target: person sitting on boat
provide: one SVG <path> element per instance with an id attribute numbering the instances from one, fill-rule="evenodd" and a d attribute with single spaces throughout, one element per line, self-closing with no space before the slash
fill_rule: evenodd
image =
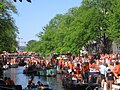
<path id="1" fill-rule="evenodd" d="M 38 89 L 41 90 L 41 87 L 45 86 L 41 83 L 43 82 L 38 81 L 36 86 L 37 86 Z"/>
<path id="2" fill-rule="evenodd" d="M 36 65 L 36 69 L 39 70 L 40 69 L 40 65 L 39 61 Z"/>
<path id="3" fill-rule="evenodd" d="M 77 81 L 78 83 L 82 83 L 83 79 L 82 78 L 82 73 L 80 71 L 77 75 Z"/>
<path id="4" fill-rule="evenodd" d="M 30 88 L 34 88 L 35 87 L 35 83 L 33 82 L 33 78 L 32 75 L 28 81 L 28 83 L 27 87 Z"/>
<path id="5" fill-rule="evenodd" d="M 53 68 L 54 68 L 54 63 L 53 62 L 49 62 L 47 66 L 48 69 Z"/>
<path id="6" fill-rule="evenodd" d="M 8 78 L 9 77 L 4 77 L 4 81 L 6 81 Z"/>
<path id="7" fill-rule="evenodd" d="M 15 85 L 14 81 L 9 77 L 8 77 L 6 81 L 6 85 Z"/>
<path id="8" fill-rule="evenodd" d="M 38 88 L 40 86 L 43 86 L 42 82 L 38 81 L 37 84 Z"/>
<path id="9" fill-rule="evenodd" d="M 50 69 L 50 63 L 47 64 L 47 69 Z"/>
<path id="10" fill-rule="evenodd" d="M 72 82 L 73 84 L 77 84 L 78 83 L 78 79 L 75 73 L 72 72 Z"/>

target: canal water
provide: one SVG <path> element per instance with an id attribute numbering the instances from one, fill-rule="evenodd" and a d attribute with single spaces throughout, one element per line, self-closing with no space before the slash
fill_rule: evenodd
<path id="1" fill-rule="evenodd" d="M 19 67 L 17 68 L 11 68 L 7 70 L 4 71 L 4 77 L 11 77 L 14 81 L 16 85 L 22 85 L 23 90 L 27 85 L 27 81 L 28 83 L 29 76 L 27 76 L 24 74 L 23 73 L 24 67 Z M 40 81 L 44 84 L 49 84 L 50 87 L 54 90 L 65 90 L 62 85 L 62 75 L 59 74 L 55 77 L 47 77 L 39 76 L 35 76 L 34 79 L 35 84 L 37 84 L 38 81 Z"/>

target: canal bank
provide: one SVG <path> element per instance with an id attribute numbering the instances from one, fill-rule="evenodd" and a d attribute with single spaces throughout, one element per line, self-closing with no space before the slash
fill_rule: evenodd
<path id="1" fill-rule="evenodd" d="M 24 67 L 19 67 L 17 68 L 11 68 L 7 70 L 4 70 L 4 77 L 11 77 L 11 79 L 13 79 L 16 85 L 22 85 L 23 90 L 27 85 L 29 77 L 30 76 L 25 76 L 27 75 L 23 74 Z M 38 76 L 34 76 L 34 80 L 33 80 L 35 83 L 36 85 L 38 81 L 40 81 L 44 84 L 49 84 L 50 87 L 54 90 L 64 90 L 63 86 L 62 85 L 62 75 L 59 74 L 55 77 L 48 77 Z"/>

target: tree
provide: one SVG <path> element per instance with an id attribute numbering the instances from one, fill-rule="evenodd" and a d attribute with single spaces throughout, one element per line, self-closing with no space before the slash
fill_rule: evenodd
<path id="1" fill-rule="evenodd" d="M 109 24 L 110 24 L 109 20 L 112 19 L 108 16 L 112 13 L 112 1 L 110 0 L 83 0 L 83 2 L 82 6 L 88 10 L 89 14 L 89 16 L 87 17 L 89 17 L 87 21 L 89 20 L 89 23 L 88 28 L 90 32 L 91 30 L 91 35 L 92 33 L 95 37 L 92 38 L 97 41 L 97 42 L 100 46 L 102 51 L 102 53 L 109 53 L 111 48 L 112 42 L 112 41 L 109 37 L 108 33 L 107 33 L 109 30 L 109 26 L 110 28 Z"/>
<path id="2" fill-rule="evenodd" d="M 13 17 L 10 15 L 13 13 L 17 13 L 17 9 L 16 8 L 12 3 L 12 2 L 6 0 L 2 0 L 4 1 L 0 2 L 0 33 L 1 31 L 0 36 L 0 52 L 5 51 L 3 50 L 11 52 L 16 51 L 17 44 L 16 37 L 18 32 L 17 27 L 15 24 Z"/>
<path id="3" fill-rule="evenodd" d="M 109 22 L 109 30 L 107 31 L 109 38 L 117 44 L 120 44 L 120 14 L 119 16 L 120 10 L 119 12 L 120 8 L 120 1 L 118 0 L 113 0 L 112 3 L 112 10 L 110 11 L 112 11 L 109 16 L 110 19 L 109 20 L 110 24 Z"/>
<path id="4" fill-rule="evenodd" d="M 39 40 L 37 45 L 39 46 L 38 50 L 39 52 L 50 53 L 54 51 L 63 53 L 64 52 L 70 51 L 74 53 L 75 51 L 79 51 L 83 46 L 87 47 L 90 46 L 88 42 L 91 41 L 96 41 L 99 49 L 97 50 L 101 50 L 100 53 L 111 53 L 111 49 L 112 43 L 114 40 L 116 43 L 120 43 L 120 23 L 119 25 L 120 21 L 119 15 L 120 11 L 119 12 L 120 6 L 120 1 L 118 0 L 83 0 L 82 3 L 82 5 L 78 7 L 70 8 L 67 13 L 63 14 L 57 14 L 54 18 L 50 20 L 49 24 L 47 24 L 44 28 L 43 33 L 38 35 L 40 39 Z M 88 48 L 91 48 L 93 51 L 92 46 Z"/>
<path id="5" fill-rule="evenodd" d="M 26 1 L 31 3 L 31 0 L 26 0 Z M 14 2 L 17 2 L 17 0 L 14 0 Z M 22 0 L 18 0 L 21 2 L 22 2 Z"/>
<path id="6" fill-rule="evenodd" d="M 28 40 L 26 51 L 35 51 L 36 50 L 35 47 L 37 43 L 37 41 L 35 40 L 30 40 L 29 42 Z M 34 48 L 33 49 L 33 47 L 34 47 Z"/>

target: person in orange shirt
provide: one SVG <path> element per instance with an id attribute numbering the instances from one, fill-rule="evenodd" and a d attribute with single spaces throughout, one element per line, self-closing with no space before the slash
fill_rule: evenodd
<path id="1" fill-rule="evenodd" d="M 73 67 L 73 63 L 71 61 L 69 64 L 69 67 L 72 71 Z"/>
<path id="2" fill-rule="evenodd" d="M 98 65 L 95 63 L 91 63 L 93 64 L 89 64 L 89 68 L 95 68 L 97 71 L 99 69 Z"/>
<path id="3" fill-rule="evenodd" d="M 82 71 L 83 81 L 86 83 L 90 82 L 89 81 L 89 63 L 87 62 L 85 62 L 82 67 Z"/>
<path id="4" fill-rule="evenodd" d="M 82 83 L 82 77 L 83 79 L 82 74 L 83 73 L 79 73 L 77 77 L 77 81 L 78 83 Z"/>
<path id="5" fill-rule="evenodd" d="M 116 65 L 116 66 L 113 70 L 113 72 L 117 78 L 119 77 L 117 77 L 119 73 L 120 75 L 120 64 L 117 60 Z"/>

